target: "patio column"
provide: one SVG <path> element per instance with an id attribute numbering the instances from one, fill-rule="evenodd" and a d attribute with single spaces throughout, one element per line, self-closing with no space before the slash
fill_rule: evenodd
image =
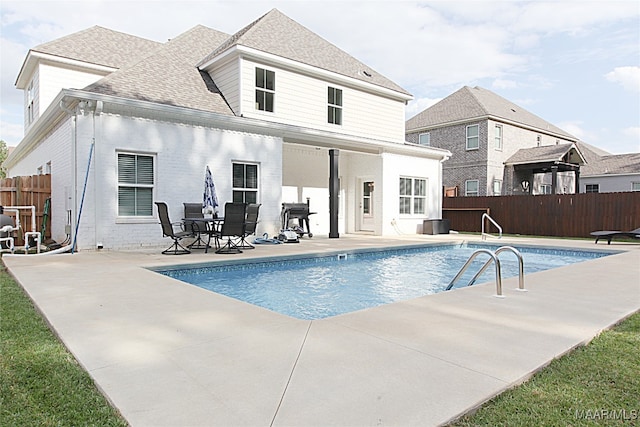
<path id="1" fill-rule="evenodd" d="M 576 195 L 577 194 L 580 192 L 580 187 L 579 183 L 580 177 L 580 172 L 579 168 L 575 170 L 575 187 L 574 191 Z"/>
<path id="2" fill-rule="evenodd" d="M 552 167 L 551 165 L 552 177 L 552 189 L 551 194 L 557 194 L 556 187 L 557 189 L 557 181 L 558 167 L 557 165 L 553 165 Z"/>
<path id="3" fill-rule="evenodd" d="M 330 169 L 329 174 L 329 193 L 330 227 L 329 238 L 339 238 L 338 225 L 339 188 L 340 190 L 339 179 L 339 172 L 338 168 L 339 164 L 339 150 L 335 149 L 329 149 L 329 165 Z"/>

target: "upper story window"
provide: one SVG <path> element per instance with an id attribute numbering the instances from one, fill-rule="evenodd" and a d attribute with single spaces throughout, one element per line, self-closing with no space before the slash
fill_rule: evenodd
<path id="1" fill-rule="evenodd" d="M 233 182 L 233 203 L 257 203 L 258 183 L 258 164 L 238 163 L 233 163 L 232 168 L 233 174 L 232 178 Z"/>
<path id="2" fill-rule="evenodd" d="M 27 124 L 31 124 L 35 118 L 34 105 L 35 96 L 34 91 L 34 84 L 32 80 L 29 84 L 27 91 Z"/>
<path id="3" fill-rule="evenodd" d="M 541 135 L 537 135 L 536 141 L 537 143 L 537 147 L 540 147 L 542 144 L 542 137 Z"/>
<path id="4" fill-rule="evenodd" d="M 493 182 L 493 195 L 496 196 L 500 196 L 502 192 L 502 180 L 494 179 Z"/>
<path id="5" fill-rule="evenodd" d="M 256 67 L 256 110 L 274 112 L 275 83 L 275 72 Z"/>
<path id="6" fill-rule="evenodd" d="M 419 138 L 418 143 L 421 145 L 430 146 L 430 133 L 426 132 L 428 133 L 423 133 L 419 134 Z"/>
<path id="7" fill-rule="evenodd" d="M 479 194 L 479 181 L 477 180 L 468 180 L 466 181 L 465 182 L 465 196 L 478 196 Z"/>
<path id="8" fill-rule="evenodd" d="M 342 91 L 343 90 L 331 87 L 328 87 L 328 123 L 339 125 L 343 124 L 342 123 Z"/>
<path id="9" fill-rule="evenodd" d="M 587 184 L 585 190 L 586 193 L 599 193 L 599 184 Z"/>
<path id="10" fill-rule="evenodd" d="M 479 125 L 471 125 L 466 127 L 466 150 L 472 150 L 479 149 Z"/>
<path id="11" fill-rule="evenodd" d="M 400 177 L 399 186 L 399 192 L 400 196 L 399 201 L 399 213 L 402 214 L 417 214 L 415 215 L 425 214 L 426 210 L 426 196 L 427 180 L 423 178 L 416 178 Z"/>
<path id="12" fill-rule="evenodd" d="M 118 216 L 152 216 L 153 212 L 154 170 L 154 157 L 150 155 L 146 155 L 126 153 L 118 153 L 117 165 L 118 171 Z"/>
<path id="13" fill-rule="evenodd" d="M 503 130 L 502 125 L 496 125 L 495 128 L 495 133 L 494 137 L 495 145 L 495 149 L 501 151 L 503 148 L 503 138 L 502 140 Z"/>

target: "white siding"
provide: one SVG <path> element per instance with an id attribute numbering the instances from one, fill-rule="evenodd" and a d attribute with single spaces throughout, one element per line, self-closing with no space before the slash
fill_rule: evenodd
<path id="1" fill-rule="evenodd" d="M 240 59 L 235 58 L 235 59 L 219 66 L 209 73 L 210 75 L 230 106 L 233 111 L 236 115 L 240 115 L 242 113 L 240 103 L 240 75 L 239 66 Z"/>
<path id="2" fill-rule="evenodd" d="M 357 136 L 396 142 L 404 142 L 404 103 L 312 77 L 249 61 L 242 61 L 242 114 L 246 117 L 252 117 L 282 123 Z M 255 67 L 264 68 L 275 72 L 275 105 L 273 113 L 255 110 Z M 343 90 L 343 124 L 340 126 L 327 123 L 327 89 L 328 85 Z"/>
<path id="3" fill-rule="evenodd" d="M 104 75 L 80 70 L 62 67 L 58 65 L 50 65 L 42 62 L 39 66 L 39 113 L 44 112 L 53 100 L 63 88 L 76 89 L 81 89 L 101 79 Z"/>
<path id="4" fill-rule="evenodd" d="M 583 176 L 580 177 L 580 192 L 582 193 L 586 192 L 586 185 L 598 184 L 600 193 L 611 192 L 621 192 L 632 191 L 632 186 L 634 182 L 640 182 L 640 174 L 630 174 L 626 175 L 596 176 L 589 177 Z"/>

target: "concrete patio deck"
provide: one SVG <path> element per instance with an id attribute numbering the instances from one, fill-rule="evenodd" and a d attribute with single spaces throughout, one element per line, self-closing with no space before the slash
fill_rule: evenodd
<path id="1" fill-rule="evenodd" d="M 640 245 L 614 242 L 610 246 L 587 241 L 509 238 L 489 242 L 515 246 L 519 244 L 619 251 L 623 253 L 525 276 L 527 292 L 517 292 L 517 277 L 503 280 L 505 299 L 495 298 L 495 284 L 488 283 L 315 321 L 297 320 L 153 273 L 144 267 L 223 261 L 234 259 L 447 241 L 479 241 L 471 235 L 405 236 L 390 238 L 347 235 L 335 240 L 319 236 L 303 239 L 300 244 L 263 245 L 239 255 L 227 256 L 200 252 L 178 257 L 159 255 L 159 251 L 121 252 L 91 252 L 38 256 L 3 256 L 3 261 L 71 352 L 94 379 L 97 385 L 132 426 L 380 426 L 441 425 L 521 382 L 555 358 L 580 345 L 640 309 Z"/>

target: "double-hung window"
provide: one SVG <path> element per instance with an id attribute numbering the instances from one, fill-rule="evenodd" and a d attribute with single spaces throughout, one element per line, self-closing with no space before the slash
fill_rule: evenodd
<path id="1" fill-rule="evenodd" d="M 640 191 L 640 182 L 632 182 L 632 186 L 631 186 L 632 191 Z"/>
<path id="2" fill-rule="evenodd" d="M 257 203 L 258 183 L 258 164 L 238 163 L 233 163 L 233 177 L 233 202 L 238 203 Z"/>
<path id="3" fill-rule="evenodd" d="M 479 125 L 471 125 L 466 127 L 466 150 L 474 150 L 479 149 Z"/>
<path id="4" fill-rule="evenodd" d="M 256 95 L 256 109 L 261 111 L 274 112 L 275 83 L 275 72 L 273 71 L 256 67 L 255 81 L 256 89 L 255 91 Z"/>
<path id="5" fill-rule="evenodd" d="M 477 180 L 468 180 L 466 181 L 465 182 L 465 196 L 478 196 L 479 194 L 479 181 Z"/>
<path id="6" fill-rule="evenodd" d="M 31 124 L 34 120 L 35 116 L 34 107 L 35 94 L 34 93 L 34 84 L 32 80 L 29 84 L 27 91 L 27 124 Z"/>
<path id="7" fill-rule="evenodd" d="M 502 192 L 502 180 L 494 179 L 493 182 L 493 195 L 496 196 L 500 196 Z"/>
<path id="8" fill-rule="evenodd" d="M 152 206 L 153 202 L 154 180 L 154 157 L 150 155 L 146 155 L 129 153 L 118 153 L 117 157 L 118 177 L 118 216 L 152 216 L 153 212 Z"/>
<path id="9" fill-rule="evenodd" d="M 423 215 L 426 211 L 426 196 L 427 180 L 423 178 L 400 177 L 399 186 L 399 214 L 408 214 Z"/>
<path id="10" fill-rule="evenodd" d="M 423 133 L 419 134 L 419 139 L 418 141 L 419 145 L 431 146 L 430 145 L 430 133 L 426 132 L 428 133 Z"/>
<path id="11" fill-rule="evenodd" d="M 328 123 L 339 125 L 343 124 L 342 123 L 342 91 L 343 90 L 331 87 L 328 87 Z"/>
<path id="12" fill-rule="evenodd" d="M 503 147 L 503 143 L 502 132 L 503 130 L 502 125 L 495 125 L 495 136 L 494 134 L 495 142 L 495 150 L 502 151 Z"/>

